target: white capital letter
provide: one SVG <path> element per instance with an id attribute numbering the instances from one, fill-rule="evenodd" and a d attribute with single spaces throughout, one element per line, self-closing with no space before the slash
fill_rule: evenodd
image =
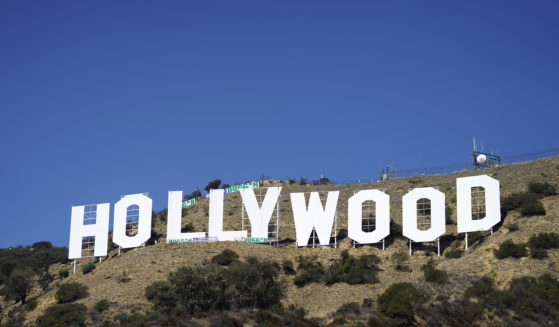
<path id="1" fill-rule="evenodd" d="M 181 232 L 182 220 L 182 191 L 168 191 L 168 201 L 167 224 L 167 243 L 169 240 L 178 239 L 201 238 L 206 236 L 206 232 L 199 232 L 183 233 Z"/>
<path id="2" fill-rule="evenodd" d="M 460 233 L 488 230 L 501 221 L 500 208 L 500 196 L 499 181 L 486 175 L 474 176 L 461 178 L 457 178 L 457 232 Z M 485 210 L 486 216 L 478 220 L 472 220 L 472 200 L 471 195 L 473 187 L 483 187 L 485 190 Z"/>
<path id="3" fill-rule="evenodd" d="M 96 213 L 95 224 L 84 225 L 84 214 L 85 206 L 76 206 L 72 207 L 71 216 L 71 224 L 69 250 L 69 259 L 76 259 L 81 258 L 82 244 L 82 237 L 95 236 L 94 251 L 94 256 L 106 256 L 107 254 L 108 235 L 109 225 L 109 216 L 110 204 L 108 203 L 97 204 Z"/>
<path id="4" fill-rule="evenodd" d="M 149 239 L 151 235 L 152 202 L 150 198 L 143 194 L 134 194 L 125 196 L 115 204 L 114 213 L 113 236 L 113 242 L 123 248 L 130 248 L 139 247 Z M 131 237 L 126 235 L 127 211 L 128 207 L 132 205 L 136 205 L 139 207 L 138 230 L 137 234 Z"/>
<path id="5" fill-rule="evenodd" d="M 233 241 L 237 238 L 243 237 L 247 237 L 247 231 L 223 231 L 223 207 L 224 189 L 211 189 L 210 192 L 209 224 L 208 233 L 208 237 L 216 237 L 220 241 Z"/>
<path id="6" fill-rule="evenodd" d="M 389 235 L 390 231 L 389 200 L 389 195 L 386 194 L 378 190 L 362 190 L 351 197 L 348 201 L 348 237 L 361 244 L 376 243 L 380 241 L 384 238 Z M 366 201 L 375 201 L 375 230 L 371 232 L 364 232 L 362 229 L 362 204 Z"/>
<path id="7" fill-rule="evenodd" d="M 259 207 L 253 188 L 241 189 L 240 192 L 243 205 L 244 205 L 251 224 L 251 237 L 260 238 L 268 238 L 268 225 L 281 192 L 282 187 L 269 187 L 266 192 L 266 194 L 261 207 Z"/>
<path id="8" fill-rule="evenodd" d="M 417 188 L 404 195 L 402 199 L 403 217 L 403 235 L 415 242 L 429 242 L 435 240 L 445 232 L 445 194 L 431 187 L 426 188 Z M 429 230 L 419 230 L 417 226 L 417 201 L 422 198 L 426 198 L 430 200 L 431 208 L 431 225 Z"/>
<path id="9" fill-rule="evenodd" d="M 321 245 L 329 245 L 331 233 L 337 205 L 339 191 L 328 192 L 325 208 L 323 208 L 318 191 L 310 194 L 308 209 L 305 206 L 305 200 L 304 193 L 292 193 L 290 194 L 296 231 L 297 246 L 306 246 L 313 229 L 314 228 Z"/>

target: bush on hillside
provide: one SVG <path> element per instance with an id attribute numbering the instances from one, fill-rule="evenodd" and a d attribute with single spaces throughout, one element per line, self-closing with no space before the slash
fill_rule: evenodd
<path id="1" fill-rule="evenodd" d="M 528 203 L 533 203 L 538 201 L 542 197 L 537 194 L 526 192 L 522 192 L 516 193 L 511 194 L 503 199 L 502 198 L 501 205 L 501 210 L 505 212 L 520 208 L 523 204 Z"/>
<path id="2" fill-rule="evenodd" d="M 290 260 L 284 260 L 281 265 L 282 269 L 286 275 L 291 275 L 295 274 L 295 271 L 293 262 Z"/>
<path id="3" fill-rule="evenodd" d="M 520 210 L 523 216 L 524 216 L 545 215 L 546 213 L 545 209 L 542 203 L 538 201 L 534 202 L 528 202 L 523 204 L 520 208 Z"/>
<path id="4" fill-rule="evenodd" d="M 450 249 L 444 252 L 445 257 L 450 258 L 459 258 L 464 254 L 464 250 L 462 248 L 456 247 L 458 248 Z"/>
<path id="5" fill-rule="evenodd" d="M 25 304 L 27 297 L 31 291 L 33 287 L 33 271 L 27 267 L 22 268 L 17 268 L 13 270 L 11 274 L 7 280 L 5 287 L 1 290 L 8 300 L 9 299 L 15 300 L 16 302 L 21 301 L 22 304 Z"/>
<path id="6" fill-rule="evenodd" d="M 297 259 L 298 264 L 297 273 L 294 279 L 295 285 L 301 287 L 309 283 L 316 282 L 320 282 L 323 277 L 325 272 L 323 267 L 321 263 L 317 261 L 317 256 L 299 256 Z"/>
<path id="7" fill-rule="evenodd" d="M 409 259 L 409 254 L 403 251 L 399 251 L 392 254 L 391 259 L 392 261 L 395 265 L 396 270 L 403 271 L 409 271 L 410 269 L 408 265 L 406 263 Z"/>
<path id="8" fill-rule="evenodd" d="M 58 303 L 62 304 L 65 303 L 69 303 L 86 297 L 89 295 L 88 291 L 88 287 L 79 283 L 75 282 L 71 282 L 62 284 L 55 294 L 55 297 Z"/>
<path id="9" fill-rule="evenodd" d="M 351 314 L 351 313 L 355 314 L 359 314 L 361 311 L 361 306 L 356 302 L 349 302 L 341 305 L 336 311 L 337 314 Z"/>
<path id="10" fill-rule="evenodd" d="M 61 269 L 58 271 L 58 275 L 60 279 L 63 279 L 68 277 L 69 275 L 69 270 L 67 269 Z"/>
<path id="11" fill-rule="evenodd" d="M 88 262 L 82 266 L 82 272 L 84 275 L 89 273 L 90 272 L 95 268 L 95 264 L 92 262 Z"/>
<path id="12" fill-rule="evenodd" d="M 349 254 L 348 250 L 344 250 L 340 255 L 340 259 L 329 266 L 324 277 L 325 284 L 332 284 L 338 282 L 344 282 L 350 284 L 370 284 L 378 282 L 377 274 L 380 269 L 376 265 L 380 263 L 380 259 L 374 254 L 362 255 L 357 259 Z"/>
<path id="13" fill-rule="evenodd" d="M 212 262 L 223 266 L 227 266 L 236 261 L 238 261 L 239 255 L 234 251 L 229 249 L 225 249 L 219 254 L 218 254 L 212 258 Z"/>
<path id="14" fill-rule="evenodd" d="M 388 324 L 392 326 L 410 326 L 414 321 L 414 307 L 419 304 L 424 303 L 427 299 L 426 294 L 412 285 L 410 282 L 393 283 L 387 290 L 378 296 L 377 301 L 378 309 L 388 320 Z"/>
<path id="15" fill-rule="evenodd" d="M 426 264 L 421 267 L 423 268 L 421 268 L 424 273 L 424 277 L 427 282 L 429 282 L 438 284 L 442 284 L 447 282 L 448 280 L 448 275 L 446 271 L 442 270 L 436 269 L 435 264 L 432 260 L 429 260 Z"/>
<path id="16" fill-rule="evenodd" d="M 521 243 L 522 244 L 515 244 L 511 239 L 505 241 L 500 244 L 498 249 L 494 250 L 494 254 L 497 259 L 501 259 L 509 257 L 519 258 L 527 256 L 527 252 L 525 244 Z"/>
<path id="17" fill-rule="evenodd" d="M 527 244 L 530 248 L 545 249 L 559 248 L 559 235 L 556 233 L 539 233 L 539 234 L 531 236 Z"/>
<path id="18" fill-rule="evenodd" d="M 185 266 L 170 274 L 167 281 L 161 281 L 155 282 L 146 288 L 145 295 L 148 300 L 153 303 L 154 308 L 165 313 L 175 312 L 179 314 L 189 314 L 200 311 L 205 312 L 211 310 L 221 310 L 228 309 L 233 299 L 234 290 L 225 280 L 225 270 L 219 266 L 215 265 L 210 265 L 206 266 L 197 266 L 193 267 Z"/>
<path id="19" fill-rule="evenodd" d="M 556 186 L 551 184 L 547 182 L 532 182 L 528 184 L 528 189 L 530 193 L 538 194 L 544 196 L 548 196 L 555 195 L 557 194 L 557 190 Z"/>
<path id="20" fill-rule="evenodd" d="M 82 304 L 67 303 L 65 304 L 60 304 L 47 308 L 43 315 L 38 318 L 36 322 L 36 327 L 68 326 L 85 326 L 87 307 Z"/>
<path id="21" fill-rule="evenodd" d="M 110 308 L 110 303 L 108 300 L 104 299 L 102 299 L 95 303 L 94 308 L 96 311 L 101 312 L 105 311 Z"/>
<path id="22" fill-rule="evenodd" d="M 267 308 L 278 303 L 285 294 L 285 288 L 282 282 L 279 281 L 279 267 L 268 261 L 261 261 L 255 257 L 248 257 L 245 262 L 234 262 L 230 267 L 227 273 L 226 279 L 229 285 L 233 286 L 236 292 L 235 301 L 239 307 L 244 307 Z"/>
<path id="23" fill-rule="evenodd" d="M 472 285 L 464 291 L 463 297 L 466 299 L 474 297 L 481 297 L 486 296 L 495 291 L 494 280 L 487 276 L 483 276 L 472 284 Z"/>

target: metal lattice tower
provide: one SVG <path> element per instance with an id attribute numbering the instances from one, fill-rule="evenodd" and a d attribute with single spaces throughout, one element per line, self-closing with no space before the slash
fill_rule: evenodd
<path id="1" fill-rule="evenodd" d="M 139 206 L 137 205 L 131 205 L 127 208 L 126 227 L 126 235 L 129 236 L 134 236 L 138 233 L 139 211 Z"/>
<path id="2" fill-rule="evenodd" d="M 338 219 L 338 209 L 336 205 L 336 211 L 334 217 L 334 227 L 330 238 L 334 240 L 333 245 L 335 249 L 337 246 Z M 313 248 L 320 243 L 315 229 L 314 227 L 307 243 L 308 247 L 310 243 Z M 318 191 L 319 195 L 322 206 L 324 208 L 326 204 L 328 196 L 328 191 Z M 310 199 L 310 194 L 315 192 L 304 192 L 305 196 L 305 201 L 308 209 L 308 203 Z"/>
<path id="3" fill-rule="evenodd" d="M 431 201 L 426 198 L 422 198 L 417 201 L 416 207 L 417 205 L 417 226 L 419 230 L 427 230 L 431 228 Z"/>
<path id="4" fill-rule="evenodd" d="M 280 212 L 280 202 L 281 194 L 280 194 L 274 208 L 270 221 L 268 225 L 268 243 L 278 245 L 279 239 Z M 250 220 L 247 214 L 243 203 L 241 206 L 241 224 L 242 222 L 241 230 L 246 231 L 247 229 L 249 237 L 252 237 L 250 226 Z M 268 189 L 267 187 L 253 188 L 254 193 L 259 207 L 261 207 Z"/>
<path id="5" fill-rule="evenodd" d="M 94 257 L 95 241 L 95 236 L 86 236 L 82 238 L 82 249 L 81 254 L 82 258 L 85 257 Z M 86 205 L 84 209 L 84 214 L 83 225 L 91 225 L 96 223 L 97 205 Z"/>
<path id="6" fill-rule="evenodd" d="M 472 220 L 477 220 L 482 219 L 486 216 L 485 193 L 485 188 L 477 186 L 479 187 L 473 187 L 471 192 L 472 210 Z"/>

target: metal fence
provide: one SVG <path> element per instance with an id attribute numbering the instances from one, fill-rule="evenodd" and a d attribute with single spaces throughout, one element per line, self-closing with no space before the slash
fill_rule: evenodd
<path id="1" fill-rule="evenodd" d="M 465 162 L 452 165 L 438 167 L 403 169 L 398 169 L 391 178 L 403 178 L 420 176 L 425 175 L 441 175 L 450 174 L 466 170 L 474 170 L 473 162 Z M 544 151 L 521 154 L 505 157 L 501 157 L 501 165 L 530 161 L 557 156 L 559 156 L 559 148 Z M 339 185 L 348 184 L 364 184 L 378 181 L 379 177 L 367 177 L 369 178 L 351 179 L 339 179 L 329 180 L 331 183 Z M 289 180 L 289 178 L 275 178 L 268 176 L 262 176 L 261 179 Z M 306 179 L 306 183 L 320 183 L 320 178 L 315 179 Z M 299 182 L 301 179 L 295 179 L 294 182 Z"/>

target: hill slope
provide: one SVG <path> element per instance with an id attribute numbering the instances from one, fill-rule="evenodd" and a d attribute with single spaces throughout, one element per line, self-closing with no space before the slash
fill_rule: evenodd
<path id="1" fill-rule="evenodd" d="M 511 239 L 515 242 L 526 242 L 532 234 L 543 232 L 559 232 L 559 195 L 548 196 L 542 199 L 546 212 L 545 216 L 522 217 L 520 213 L 512 210 L 492 234 L 483 233 L 460 258 L 437 257 L 436 248 L 433 244 L 414 244 L 414 251 L 408 262 L 409 271 L 396 270 L 391 257 L 395 252 L 408 252 L 408 241 L 401 236 L 401 197 L 414 187 L 438 186 L 446 196 L 447 204 L 453 213 L 447 219 L 446 233 L 441 242 L 441 252 L 450 250 L 456 246 L 463 247 L 465 242 L 456 234 L 456 199 L 455 188 L 456 178 L 488 173 L 501 182 L 501 197 L 517 192 L 525 191 L 529 182 L 546 182 L 559 185 L 559 157 L 492 168 L 481 171 L 465 171 L 447 175 L 394 179 L 377 183 L 354 185 L 301 185 L 275 181 L 266 182 L 267 185 L 283 185 L 280 201 L 281 207 L 280 240 L 296 239 L 289 193 L 325 190 L 340 190 L 340 197 L 338 205 L 339 229 L 347 229 L 347 200 L 357 190 L 380 188 L 385 189 L 390 196 L 391 208 L 392 232 L 384 252 L 379 246 L 362 246 L 353 248 L 350 240 L 341 235 L 338 247 L 296 248 L 293 242 L 286 241 L 284 247 L 275 248 L 270 246 L 232 242 L 206 243 L 165 243 L 165 221 L 154 221 L 154 230 L 163 235 L 157 244 L 124 252 L 119 257 L 114 249 L 107 259 L 97 264 L 94 272 L 84 275 L 80 272 L 66 279 L 79 282 L 89 287 L 90 296 L 80 301 L 90 308 L 99 300 L 106 299 L 112 303 L 110 309 L 104 313 L 105 317 L 112 317 L 119 312 L 144 312 L 152 308 L 144 296 L 145 287 L 157 280 L 164 280 L 169 273 L 184 265 L 202 265 L 210 261 L 212 257 L 225 249 L 232 249 L 243 258 L 252 256 L 280 263 L 284 260 L 296 261 L 299 255 L 316 255 L 323 265 L 327 266 L 340 256 L 341 249 L 348 249 L 353 256 L 372 253 L 381 258 L 379 278 L 379 283 L 367 285 L 352 285 L 338 283 L 327 286 L 321 283 L 313 283 L 300 288 L 293 285 L 293 276 L 282 275 L 287 281 L 287 296 L 283 301 L 284 305 L 293 304 L 304 307 L 310 317 L 325 317 L 344 303 L 352 301 L 359 302 L 366 298 L 375 298 L 395 282 L 411 282 L 431 295 L 431 300 L 442 294 L 447 298 L 457 298 L 480 276 L 491 276 L 499 286 L 504 287 L 514 278 L 528 275 L 536 276 L 546 272 L 559 277 L 559 249 L 548 250 L 548 258 L 541 260 L 528 257 L 496 259 L 493 252 L 504 240 Z M 239 193 L 225 195 L 224 227 L 230 230 L 241 230 L 241 205 Z M 207 212 L 208 200 L 204 199 L 184 211 L 183 224 L 192 223 L 197 231 L 206 231 L 208 222 Z M 438 268 L 446 270 L 450 278 L 448 283 L 437 285 L 425 282 L 421 268 L 431 258 Z M 60 281 L 55 281 L 52 289 L 43 294 L 37 289 L 33 294 L 38 297 L 39 306 L 27 315 L 27 321 L 32 322 L 48 307 L 55 303 L 54 294 Z M 63 266 L 71 268 L 71 264 L 53 265 L 50 269 L 54 275 Z M 118 277 L 127 274 L 130 281 L 121 283 Z M 506 228 L 512 224 L 518 225 L 517 231 Z M 84 259 L 79 264 L 89 261 Z"/>

